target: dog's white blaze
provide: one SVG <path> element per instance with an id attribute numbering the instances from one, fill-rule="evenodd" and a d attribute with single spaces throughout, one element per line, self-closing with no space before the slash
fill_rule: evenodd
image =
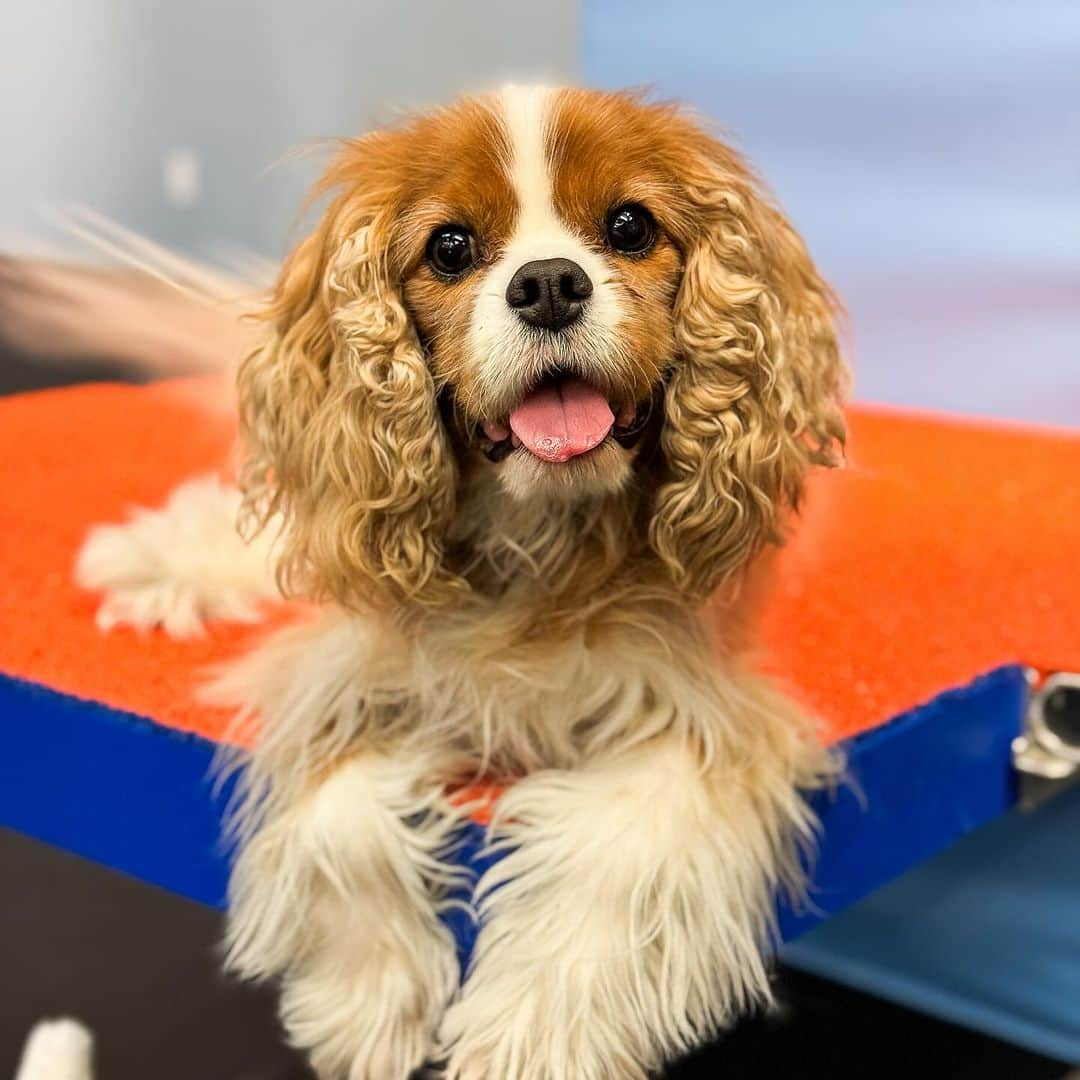
<path id="1" fill-rule="evenodd" d="M 606 325 L 613 325 L 612 316 L 617 316 L 617 309 L 611 309 L 611 297 L 605 304 L 603 285 L 610 274 L 603 259 L 586 245 L 558 216 L 554 205 L 548 138 L 555 92 L 545 87 L 525 87 L 512 85 L 504 88 L 500 95 L 504 123 L 510 146 L 509 177 L 517 197 L 518 215 L 513 235 L 499 264 L 508 270 L 507 281 L 523 263 L 534 259 L 567 258 L 577 262 L 599 289 L 590 303 L 594 318 L 600 317 Z"/>
<path id="2" fill-rule="evenodd" d="M 556 243 L 565 236 L 566 230 L 562 228 L 554 212 L 550 171 L 546 150 L 548 114 L 552 91 L 545 87 L 508 86 L 500 93 L 504 122 L 509 139 L 511 155 L 509 166 L 510 179 L 518 199 L 519 209 L 515 238 L 525 235 L 547 232 L 552 233 Z"/>
<path id="3" fill-rule="evenodd" d="M 497 262 L 489 270 L 472 314 L 470 336 L 483 381 L 490 390 L 504 397 L 543 369 L 553 356 L 564 362 L 574 358 L 582 369 L 605 366 L 615 349 L 615 331 L 622 314 L 611 272 L 603 257 L 561 220 L 555 208 L 548 145 L 555 91 L 545 87 L 511 85 L 504 88 L 494 100 L 510 146 L 505 168 L 519 205 L 513 233 Z M 593 295 L 587 303 L 584 317 L 571 333 L 549 343 L 544 353 L 508 305 L 504 294 L 514 273 L 528 261 L 562 257 L 576 262 L 593 282 Z"/>

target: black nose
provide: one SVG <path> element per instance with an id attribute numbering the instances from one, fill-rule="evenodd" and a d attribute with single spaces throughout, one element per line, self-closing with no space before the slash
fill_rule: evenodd
<path id="1" fill-rule="evenodd" d="M 519 317 L 530 325 L 554 331 L 559 330 L 570 324 L 580 315 L 583 302 L 592 294 L 593 286 L 588 276 L 578 264 L 568 259 L 559 258 L 527 262 L 519 268 L 509 283 L 506 293 L 507 303 L 518 312 Z"/>

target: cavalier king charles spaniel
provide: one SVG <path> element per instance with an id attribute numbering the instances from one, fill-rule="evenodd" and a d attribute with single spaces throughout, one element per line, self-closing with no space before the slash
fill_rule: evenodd
<path id="1" fill-rule="evenodd" d="M 275 588 L 312 603 L 311 616 L 269 640 L 225 675 L 221 688 L 252 726 L 253 748 L 242 765 L 227 945 L 227 966 L 246 978 L 280 980 L 282 1023 L 322 1078 L 403 1080 L 427 1062 L 451 1080 L 600 1080 L 644 1077 L 769 996 L 767 965 L 777 889 L 799 892 L 815 822 L 802 794 L 836 773 L 810 722 L 745 661 L 751 570 L 791 524 L 809 468 L 841 459 L 846 372 L 835 340 L 835 303 L 796 232 L 736 154 L 677 109 L 631 94 L 509 86 L 344 143 L 317 190 L 330 198 L 318 224 L 285 261 L 237 380 L 244 460 L 238 492 L 207 481 L 185 487 L 161 510 L 92 533 L 78 565 L 81 581 L 106 593 L 103 620 L 190 630 L 202 617 L 249 615 L 251 602 Z M 489 838 L 504 854 L 475 885 L 478 942 L 467 970 L 459 970 L 453 935 L 439 916 L 461 881 L 452 853 L 465 809 L 447 793 L 480 780 L 502 787 Z"/>

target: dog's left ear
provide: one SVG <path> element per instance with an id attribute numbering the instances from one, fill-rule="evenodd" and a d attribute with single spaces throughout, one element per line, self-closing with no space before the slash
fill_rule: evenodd
<path id="1" fill-rule="evenodd" d="M 667 388 L 662 446 L 666 470 L 650 525 L 650 542 L 678 587 L 690 600 L 699 601 L 750 563 L 766 544 L 780 540 L 787 511 L 797 509 L 806 473 L 812 464 L 836 465 L 841 459 L 845 431 L 841 406 L 848 374 L 839 352 L 834 321 L 837 304 L 791 224 L 764 195 L 734 152 L 687 125 L 682 173 L 697 229 L 687 245 L 684 274 L 675 309 L 677 359 Z"/>
<path id="2" fill-rule="evenodd" d="M 445 564 L 445 540 L 455 507 L 458 468 L 440 414 L 434 381 L 389 261 L 389 238 L 395 215 L 396 184 L 400 179 L 398 134 L 390 131 L 346 145 L 318 189 L 339 192 L 314 230 L 285 261 L 270 302 L 265 340 L 242 364 L 237 381 L 243 435 L 250 455 L 242 474 L 248 515 L 264 522 L 277 513 L 283 521 L 279 566 L 284 589 L 311 599 L 332 599 L 348 607 L 437 606 L 468 588 Z"/>

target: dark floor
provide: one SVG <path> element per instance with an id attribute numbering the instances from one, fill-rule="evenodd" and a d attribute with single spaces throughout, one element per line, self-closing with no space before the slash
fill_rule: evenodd
<path id="1" fill-rule="evenodd" d="M 228 983 L 218 974 L 219 915 L 203 907 L 0 829 L 0 880 L 4 884 L 0 915 L 0 1076 L 13 1066 L 28 1028 L 43 1016 L 70 1014 L 89 1024 L 97 1036 L 99 1080 L 302 1080 L 311 1076 L 300 1060 L 282 1045 L 270 993 Z M 1066 1066 L 787 969 L 776 973 L 780 1009 L 773 1015 L 745 1021 L 720 1041 L 668 1071 L 669 1080 L 708 1077 L 798 1080 L 826 1076 L 834 1080 L 902 1077 L 925 1080 L 1058 1080 Z M 113 374 L 107 366 L 40 367 L 0 351 L 0 394 Z"/>
<path id="2" fill-rule="evenodd" d="M 6 885 L 0 915 L 0 950 L 4 972 L 0 1017 L 0 1075 L 14 1063 L 27 1030 L 41 1017 L 62 1014 L 78 1017 L 96 1033 L 99 1080 L 303 1080 L 310 1077 L 302 1062 L 282 1045 L 271 993 L 228 983 L 217 973 L 218 913 L 5 830 L 0 830 L 0 873 Z M 723 1076 L 724 1080 L 829 1077 L 833 1079 L 893 1076 L 963 1080 L 1058 1080 L 1065 1066 L 811 978 L 781 969 L 776 978 L 782 1007 L 778 1014 L 744 1022 L 722 1040 L 669 1071 L 669 1080 Z"/>

